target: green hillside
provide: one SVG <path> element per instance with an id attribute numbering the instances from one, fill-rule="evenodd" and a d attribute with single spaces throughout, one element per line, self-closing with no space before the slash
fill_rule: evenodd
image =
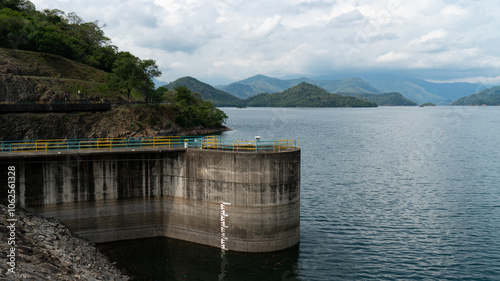
<path id="1" fill-rule="evenodd" d="M 217 89 L 208 84 L 202 82 L 194 78 L 190 77 L 184 77 L 176 80 L 164 86 L 166 89 L 173 90 L 180 86 L 184 86 L 191 90 L 192 92 L 201 94 L 202 99 L 209 101 L 214 105 L 219 107 L 228 106 L 240 106 L 244 104 L 244 101 L 238 98 L 223 91 Z"/>
<path id="2" fill-rule="evenodd" d="M 469 96 L 463 97 L 453 102 L 452 105 L 500 105 L 500 86 L 488 88 Z"/>
<path id="3" fill-rule="evenodd" d="M 121 93 L 108 86 L 108 82 L 111 74 L 84 64 L 59 56 L 50 54 L 0 48 L 0 101 L 60 101 L 66 98 L 70 100 L 97 100 L 106 99 L 112 101 L 116 101 L 121 99 Z"/>
<path id="4" fill-rule="evenodd" d="M 377 107 L 375 103 L 353 97 L 348 97 L 329 93 L 328 91 L 317 86 L 303 82 L 298 85 L 279 93 L 269 94 L 261 94 L 248 98 L 246 104 L 247 106 L 260 107 Z"/>
<path id="5" fill-rule="evenodd" d="M 390 93 L 377 94 L 359 93 L 339 93 L 338 94 L 342 95 L 355 97 L 363 99 L 368 100 L 375 103 L 379 106 L 416 106 L 416 103 L 406 98 L 399 93 L 394 92 Z"/>

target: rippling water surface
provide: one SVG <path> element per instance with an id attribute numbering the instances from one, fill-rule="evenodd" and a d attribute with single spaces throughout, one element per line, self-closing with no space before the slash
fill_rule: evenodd
<path id="1" fill-rule="evenodd" d="M 227 125 L 235 131 L 223 133 L 222 138 L 232 140 L 250 140 L 259 135 L 263 140 L 284 139 L 299 139 L 302 152 L 301 197 L 301 241 L 299 247 L 273 254 L 253 254 L 229 253 L 221 259 L 220 250 L 167 239 L 140 240 L 100 245 L 101 249 L 130 274 L 142 280 L 254 280 L 358 280 L 362 279 L 397 280 L 500 280 L 500 115 L 500 107 L 381 107 L 364 109 L 285 109 L 271 108 L 223 109 L 229 117 Z"/>

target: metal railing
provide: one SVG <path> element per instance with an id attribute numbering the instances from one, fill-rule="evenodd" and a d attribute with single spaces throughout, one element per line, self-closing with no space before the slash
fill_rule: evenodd
<path id="1" fill-rule="evenodd" d="M 299 140 L 285 140 L 263 141 L 258 140 L 254 141 L 232 141 L 222 140 L 213 136 L 209 136 L 201 139 L 201 149 L 210 149 L 232 151 L 252 151 L 256 152 L 273 151 L 284 151 L 299 148 Z"/>
<path id="2" fill-rule="evenodd" d="M 255 141 L 233 141 L 221 140 L 218 136 L 195 137 L 165 136 L 156 136 L 158 137 L 140 138 L 114 138 L 80 139 L 55 139 L 39 140 L 5 141 L 0 141 L 0 153 L 44 152 L 46 154 L 51 151 L 80 150 L 88 150 L 92 149 L 112 151 L 114 149 L 137 148 L 151 148 L 158 147 L 170 149 L 175 148 L 196 148 L 198 149 L 243 152 L 258 152 L 275 151 L 280 152 L 299 148 L 299 140 L 293 140 Z"/>

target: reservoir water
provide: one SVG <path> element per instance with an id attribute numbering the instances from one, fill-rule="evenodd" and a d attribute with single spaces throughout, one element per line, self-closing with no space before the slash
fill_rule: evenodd
<path id="1" fill-rule="evenodd" d="M 102 244 L 98 247 L 120 268 L 138 280 L 437 280 L 500 280 L 500 107 L 380 107 L 359 109 L 352 108 L 304 109 L 276 108 L 222 108 L 228 116 L 227 124 L 233 131 L 222 133 L 221 138 L 231 140 L 253 140 L 256 135 L 263 140 L 286 139 L 299 139 L 302 152 L 301 197 L 301 241 L 299 246 L 282 252 L 266 254 L 248 254 L 229 252 L 222 258 L 219 249 L 164 238 L 148 239 Z"/>

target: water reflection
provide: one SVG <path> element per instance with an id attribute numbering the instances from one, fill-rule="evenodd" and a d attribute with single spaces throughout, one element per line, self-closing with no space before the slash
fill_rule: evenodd
<path id="1" fill-rule="evenodd" d="M 222 254 L 220 249 L 167 238 L 148 238 L 99 244 L 98 249 L 111 260 L 115 262 L 118 268 L 135 280 L 257 280 L 299 280 L 297 276 L 298 250 L 298 246 L 287 250 L 273 253 L 242 253 L 229 251 Z"/>

